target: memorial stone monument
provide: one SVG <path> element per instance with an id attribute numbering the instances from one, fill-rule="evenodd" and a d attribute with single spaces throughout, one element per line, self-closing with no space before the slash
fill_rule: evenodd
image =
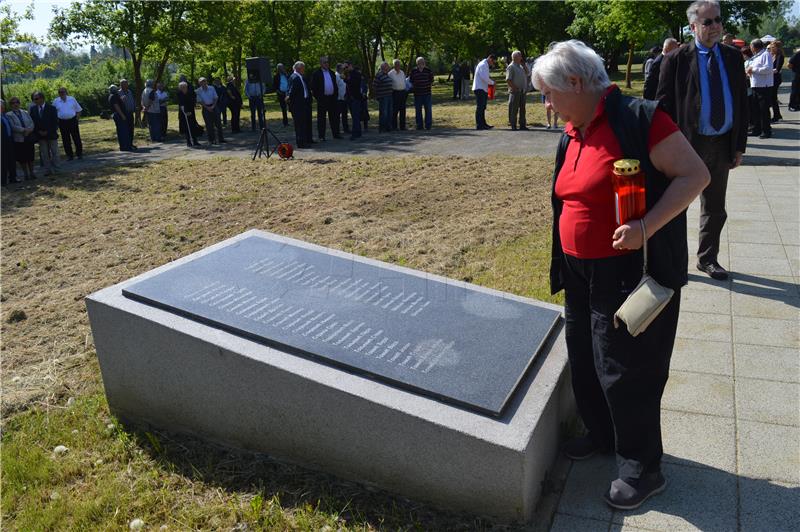
<path id="1" fill-rule="evenodd" d="M 229 445 L 256 450 L 442 506 L 514 520 L 530 520 L 545 473 L 554 461 L 562 423 L 574 410 L 568 379 L 560 307 L 253 230 L 87 297 L 87 306 L 110 410 L 124 420 L 194 434 Z"/>

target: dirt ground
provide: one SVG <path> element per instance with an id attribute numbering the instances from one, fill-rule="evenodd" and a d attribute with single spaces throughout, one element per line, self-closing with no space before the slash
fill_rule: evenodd
<path id="1" fill-rule="evenodd" d="M 507 248 L 520 239 L 546 240 L 549 227 L 549 159 L 501 157 L 479 158 L 414 157 L 248 161 L 240 159 L 170 160 L 139 166 L 88 169 L 74 175 L 36 181 L 2 195 L 2 271 L 3 417 L 36 404 L 53 405 L 63 398 L 98 389 L 100 380 L 84 303 L 84 296 L 251 228 L 257 228 L 442 275 L 486 283 L 530 295 L 530 282 L 516 291 L 506 278 L 522 275 L 499 260 L 495 250 Z"/>

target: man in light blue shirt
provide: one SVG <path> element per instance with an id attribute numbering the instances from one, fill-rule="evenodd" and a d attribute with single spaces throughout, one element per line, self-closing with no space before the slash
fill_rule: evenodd
<path id="1" fill-rule="evenodd" d="M 711 48 L 705 47 L 699 40 L 695 39 L 695 46 L 697 47 L 701 102 L 700 115 L 700 120 L 698 131 L 701 135 L 712 136 L 723 135 L 731 130 L 733 123 L 733 110 L 732 99 L 726 68 L 718 68 L 720 78 L 722 86 L 722 92 L 724 103 L 724 121 L 722 127 L 716 129 L 711 123 L 711 94 L 709 76 L 712 63 L 709 53 L 713 53 L 717 65 L 724 65 L 720 50 L 720 45 L 716 44 Z"/>

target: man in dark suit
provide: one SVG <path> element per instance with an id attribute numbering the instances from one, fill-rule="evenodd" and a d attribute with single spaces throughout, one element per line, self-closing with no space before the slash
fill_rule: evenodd
<path id="1" fill-rule="evenodd" d="M 717 43 L 723 31 L 718 1 L 701 0 L 692 3 L 687 11 L 690 26 L 695 36 L 695 40 L 666 56 L 662 61 L 657 97 L 707 166 L 711 175 L 711 182 L 701 194 L 701 210 L 697 268 L 717 280 L 727 279 L 728 273 L 718 262 L 720 234 L 726 220 L 725 199 L 729 170 L 739 166 L 746 147 L 748 118 L 748 107 L 742 55 L 737 49 Z"/>
<path id="2" fill-rule="evenodd" d="M 679 47 L 679 45 L 676 39 L 670 37 L 664 41 L 661 53 L 654 59 L 644 83 L 643 98 L 650 100 L 655 100 L 660 77 L 660 70 L 663 58 L 671 52 Z"/>
<path id="3" fill-rule="evenodd" d="M 329 67 L 329 62 L 328 57 L 324 56 L 320 58 L 321 68 L 313 73 L 311 84 L 311 91 L 314 97 L 317 101 L 317 118 L 318 136 L 320 140 L 326 140 L 326 117 L 330 124 L 332 133 L 334 138 L 342 138 L 339 131 L 339 122 L 336 116 L 338 93 L 338 87 L 336 77 L 334 73 Z"/>
<path id="4" fill-rule="evenodd" d="M 304 78 L 305 66 L 303 62 L 299 61 L 294 64 L 294 71 L 290 78 L 289 89 L 286 98 L 291 114 L 292 114 L 296 137 L 296 148 L 309 148 L 313 144 L 311 128 L 312 104 L 312 96 L 308 86 Z"/>
<path id="5" fill-rule="evenodd" d="M 42 93 L 37 91 L 33 95 L 33 105 L 30 112 L 31 117 L 34 123 L 34 130 L 37 135 L 39 144 L 42 163 L 45 169 L 45 175 L 49 175 L 54 173 L 59 169 L 58 126 L 57 110 L 54 106 L 46 102 Z"/>
<path id="6" fill-rule="evenodd" d="M 231 133 L 240 133 L 240 112 L 243 105 L 241 94 L 235 84 L 236 78 L 233 76 L 229 76 L 226 88 L 229 97 L 227 105 L 231 112 Z"/>

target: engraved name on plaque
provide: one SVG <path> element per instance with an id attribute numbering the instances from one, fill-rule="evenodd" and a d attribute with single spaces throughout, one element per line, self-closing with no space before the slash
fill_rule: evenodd
<path id="1" fill-rule="evenodd" d="M 367 261 L 262 236 L 251 236 L 124 288 L 125 296 L 301 356 L 304 356 L 487 415 L 499 416 L 561 315 L 552 309 L 472 289 L 460 283 L 429 279 L 423 273 L 411 274 Z"/>

